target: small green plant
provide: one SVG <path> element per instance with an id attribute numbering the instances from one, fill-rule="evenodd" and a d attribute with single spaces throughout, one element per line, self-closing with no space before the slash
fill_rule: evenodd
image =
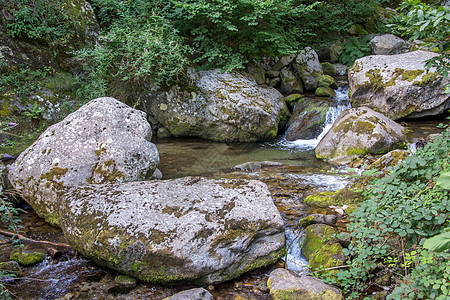
<path id="1" fill-rule="evenodd" d="M 369 41 L 367 37 L 359 38 L 361 37 L 353 37 L 346 40 L 343 44 L 344 51 L 339 58 L 340 62 L 349 66 L 353 65 L 356 60 L 365 56 L 370 55 L 372 50 L 370 46 Z"/>
<path id="2" fill-rule="evenodd" d="M 17 234 L 22 230 L 21 220 L 18 217 L 18 210 L 8 199 L 8 198 L 4 192 L 2 186 L 0 186 L 0 223 L 8 228 L 7 229 Z M 11 299 L 11 297 L 6 286 L 9 281 L 16 276 L 0 269 L 0 297 L 3 299 Z M 16 237 L 13 237 L 13 241 L 16 245 L 18 241 Z"/>
<path id="3" fill-rule="evenodd" d="M 44 110 L 44 108 L 40 106 L 36 101 L 31 107 L 28 107 L 24 114 L 32 119 L 39 119 L 40 116 L 42 111 Z"/>

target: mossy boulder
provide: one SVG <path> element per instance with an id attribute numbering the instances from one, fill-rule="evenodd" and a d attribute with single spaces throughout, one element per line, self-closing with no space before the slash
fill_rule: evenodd
<path id="1" fill-rule="evenodd" d="M 434 58 L 437 54 L 426 51 L 416 51 L 407 53 L 394 55 L 373 55 L 356 60 L 349 73 L 350 95 L 352 106 L 357 107 L 365 106 L 375 110 L 394 120 L 402 118 L 415 118 L 440 114 L 450 109 L 450 94 L 445 93 L 446 86 L 450 84 L 450 78 L 444 78 L 438 74 L 436 68 L 431 68 L 427 71 L 425 64 L 426 60 Z"/>
<path id="2" fill-rule="evenodd" d="M 23 266 L 27 267 L 32 266 L 38 263 L 43 261 L 45 259 L 46 255 L 45 253 L 37 251 L 31 251 L 19 249 L 15 249 L 17 250 L 12 251 L 10 255 L 10 260 L 14 261 Z"/>
<path id="3" fill-rule="evenodd" d="M 303 200 L 303 203 L 315 207 L 320 207 L 339 206 L 356 204 L 362 202 L 364 198 L 360 189 L 358 189 L 358 185 L 354 185 L 352 182 L 345 187 L 336 191 L 328 191 L 316 193 L 308 196 Z"/>
<path id="4" fill-rule="evenodd" d="M 343 298 L 340 290 L 330 285 L 326 284 L 321 280 L 312 276 L 304 275 L 300 276 L 288 270 L 279 268 L 271 272 L 267 284 L 270 290 L 270 294 L 273 300 L 339 300 Z"/>
<path id="5" fill-rule="evenodd" d="M 376 169 L 383 172 L 386 172 L 389 167 L 392 167 L 399 164 L 411 154 L 408 151 L 399 149 L 398 149 L 391 151 L 375 160 L 368 168 L 371 169 Z"/>
<path id="6" fill-rule="evenodd" d="M 310 97 L 306 97 L 299 100 L 295 106 L 294 111 L 287 123 L 286 136 L 286 140 L 293 141 L 299 139 L 312 139 L 317 138 L 324 129 L 328 110 L 330 109 L 331 103 L 323 99 L 319 99 Z"/>
<path id="7" fill-rule="evenodd" d="M 322 224 L 333 225 L 335 224 L 337 220 L 337 216 L 335 215 L 314 214 L 313 214 L 308 216 L 301 219 L 299 223 L 300 226 L 305 228 L 310 225 L 313 224 Z"/>
<path id="8" fill-rule="evenodd" d="M 336 92 L 330 87 L 318 87 L 315 92 L 315 95 L 319 97 L 332 97 L 336 96 Z"/>
<path id="9" fill-rule="evenodd" d="M 287 116 L 288 110 L 281 93 L 273 88 L 266 88 L 259 86 L 252 78 L 248 78 L 238 73 L 216 70 L 198 71 L 189 67 L 186 77 L 180 78 L 180 82 L 170 87 L 155 87 L 143 98 L 142 109 L 150 114 L 176 137 L 199 137 L 210 140 L 233 142 L 247 142 L 271 140 L 277 136 L 279 125 Z"/>
<path id="10" fill-rule="evenodd" d="M 314 270 L 320 267 L 329 268 L 340 266 L 344 264 L 347 258 L 342 252 L 342 247 L 334 236 L 338 231 L 332 226 L 321 224 L 314 224 L 308 226 L 306 229 L 306 233 L 302 248 L 302 253 L 309 262 L 309 267 Z"/>
<path id="11" fill-rule="evenodd" d="M 281 84 L 281 88 L 282 92 L 289 94 L 294 93 L 303 93 L 303 88 L 301 80 L 296 76 L 293 72 L 286 68 L 285 68 L 281 70 L 280 74 Z"/>
<path id="12" fill-rule="evenodd" d="M 137 284 L 137 280 L 134 278 L 130 276 L 124 275 L 119 275 L 115 277 L 114 282 L 123 286 L 134 286 Z"/>
<path id="13" fill-rule="evenodd" d="M 143 112 L 132 108 L 113 98 L 104 97 L 92 100 L 73 113 L 69 115 L 62 121 L 47 128 L 41 135 L 36 142 L 19 155 L 16 161 L 10 166 L 9 177 L 10 181 L 13 186 L 41 217 L 51 224 L 57 226 L 58 222 L 57 216 L 61 199 L 57 194 L 66 188 L 80 185 L 91 184 L 141 180 L 152 174 L 159 162 L 159 156 L 156 146 L 150 142 L 151 136 L 151 128 Z"/>
<path id="14" fill-rule="evenodd" d="M 307 91 L 312 91 L 316 90 L 318 86 L 319 80 L 323 75 L 322 67 L 319 61 L 317 53 L 310 47 L 307 47 L 299 53 L 292 65 L 298 77 L 300 77 Z"/>
<path id="15" fill-rule="evenodd" d="M 321 63 L 321 64 L 324 76 L 325 75 L 336 76 L 337 74 L 335 66 L 332 63 L 328 62 L 325 62 Z"/>
<path id="16" fill-rule="evenodd" d="M 338 86 L 334 79 L 329 75 L 324 75 L 319 81 L 319 87 L 330 87 L 337 90 Z"/>
<path id="17" fill-rule="evenodd" d="M 8 273 L 13 274 L 17 277 L 23 276 L 22 275 L 22 270 L 18 262 L 16 261 L 13 260 L 5 262 L 0 262 L 0 269 L 1 271 L 5 271 Z"/>
<path id="18" fill-rule="evenodd" d="M 71 246 L 86 257 L 101 265 L 115 270 L 143 281 L 164 283 L 185 282 L 193 282 L 203 284 L 213 284 L 235 278 L 248 271 L 274 263 L 285 254 L 285 240 L 284 223 L 272 199 L 267 186 L 263 182 L 248 180 L 214 180 L 197 177 L 188 177 L 172 180 L 132 182 L 104 185 L 92 185 L 75 188 L 61 195 L 63 199 L 59 219 L 65 237 Z"/>
<path id="19" fill-rule="evenodd" d="M 341 113 L 334 123 L 331 129 L 319 143 L 315 149 L 316 157 L 324 159 L 336 164 L 346 164 L 350 162 L 354 159 L 369 154 L 382 154 L 394 149 L 404 146 L 406 139 L 404 135 L 405 129 L 401 126 L 385 116 L 366 107 L 348 109 Z"/>

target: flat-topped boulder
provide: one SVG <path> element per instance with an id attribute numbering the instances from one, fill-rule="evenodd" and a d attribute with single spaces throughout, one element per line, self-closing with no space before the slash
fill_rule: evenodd
<path id="1" fill-rule="evenodd" d="M 133 182 L 105 185 L 92 185 L 78 187 L 66 193 L 60 213 L 60 224 L 66 239 L 76 250 L 100 265 L 105 266 L 144 281 L 165 283 L 180 282 L 194 282 L 204 284 L 213 284 L 235 278 L 247 271 L 276 262 L 285 252 L 285 242 L 284 223 L 272 199 L 267 186 L 260 181 L 248 180 L 214 180 L 197 177 L 189 177 L 172 180 Z"/>
<path id="2" fill-rule="evenodd" d="M 273 88 L 266 88 L 259 86 L 255 80 L 234 72 L 225 72 L 218 70 L 196 71 L 192 68 L 188 69 L 187 75 L 180 79 L 180 83 L 170 87 L 162 88 L 155 87 L 150 91 L 143 101 L 142 107 L 176 137 L 199 137 L 210 140 L 234 142 L 243 142 L 264 141 L 274 139 L 277 135 L 280 122 L 285 119 L 288 112 L 287 107 L 280 92 Z"/>
<path id="3" fill-rule="evenodd" d="M 61 200 L 57 193 L 68 187 L 90 184 L 113 183 L 117 182 L 142 180 L 153 173 L 159 163 L 159 155 L 156 146 L 150 142 L 151 136 L 151 129 L 144 112 L 132 108 L 113 98 L 104 97 L 92 100 L 73 113 L 69 115 L 62 121 L 47 128 L 34 143 L 21 154 L 10 168 L 9 179 L 14 187 L 33 208 L 37 214 L 53 225 L 58 225 L 57 216 Z"/>
<path id="4" fill-rule="evenodd" d="M 352 106 L 357 107 L 365 106 L 375 110 L 394 120 L 402 118 L 416 118 L 441 114 L 450 108 L 450 94 L 445 93 L 446 86 L 450 84 L 450 78 L 445 79 L 437 73 L 436 68 L 431 68 L 428 72 L 424 62 L 438 55 L 427 51 L 415 51 L 407 53 L 394 55 L 372 55 L 356 60 L 349 73 L 350 95 Z"/>

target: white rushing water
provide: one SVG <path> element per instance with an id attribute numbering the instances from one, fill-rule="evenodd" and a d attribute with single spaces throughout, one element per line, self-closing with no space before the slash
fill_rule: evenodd
<path id="1" fill-rule="evenodd" d="M 317 138 L 313 139 L 305 140 L 301 139 L 293 141 L 288 141 L 283 138 L 279 143 L 280 148 L 289 148 L 293 150 L 301 150 L 314 149 L 320 141 L 328 132 L 331 128 L 334 122 L 343 111 L 351 108 L 351 106 L 348 95 L 349 91 L 349 87 L 339 87 L 336 91 L 336 96 L 332 98 L 334 99 L 334 103 L 327 112 L 325 125 L 323 130 Z"/>
<path id="2" fill-rule="evenodd" d="M 285 260 L 287 269 L 299 274 L 307 273 L 308 269 L 308 262 L 302 254 L 301 252 L 300 241 L 303 237 L 302 233 L 299 234 L 295 229 L 287 226 L 285 231 L 286 235 L 287 256 L 282 259 Z M 301 228 L 297 230 L 302 230 Z"/>

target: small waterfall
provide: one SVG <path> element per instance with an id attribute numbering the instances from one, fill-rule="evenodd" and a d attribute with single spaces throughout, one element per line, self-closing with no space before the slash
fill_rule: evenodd
<path id="1" fill-rule="evenodd" d="M 315 148 L 320 141 L 327 133 L 331 128 L 334 122 L 341 113 L 345 110 L 351 108 L 351 106 L 348 95 L 349 91 L 349 87 L 339 87 L 336 91 L 336 96 L 332 99 L 334 99 L 334 103 L 327 112 L 325 125 L 323 130 L 320 134 L 316 139 L 304 140 L 288 141 L 284 139 L 279 142 L 279 146 L 283 148 L 288 148 L 302 150 L 311 149 Z"/>
<path id="2" fill-rule="evenodd" d="M 302 254 L 300 246 L 300 240 L 303 236 L 296 233 L 294 229 L 290 227 L 286 227 L 286 244 L 288 248 L 287 255 L 282 259 L 285 260 L 287 269 L 299 274 L 307 273 L 308 269 L 308 262 Z"/>

